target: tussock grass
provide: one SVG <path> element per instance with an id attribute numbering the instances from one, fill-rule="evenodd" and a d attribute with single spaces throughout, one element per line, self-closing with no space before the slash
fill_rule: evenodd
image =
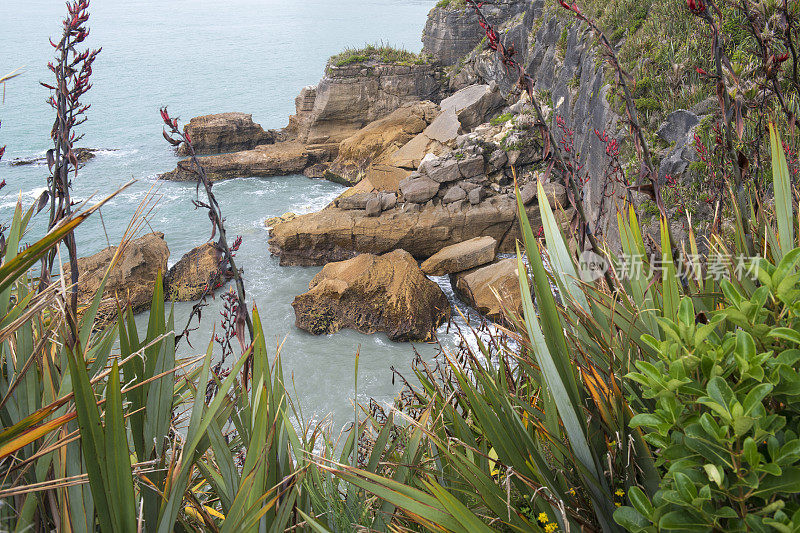
<path id="1" fill-rule="evenodd" d="M 375 61 L 386 64 L 413 65 L 418 65 L 427 63 L 427 58 L 421 54 L 417 54 L 409 51 L 381 43 L 375 45 L 369 44 L 361 48 L 347 48 L 342 52 L 330 58 L 330 64 L 339 67 L 371 61 Z"/>

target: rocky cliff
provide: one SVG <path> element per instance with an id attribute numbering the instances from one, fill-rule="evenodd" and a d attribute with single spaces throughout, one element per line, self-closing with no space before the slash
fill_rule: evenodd
<path id="1" fill-rule="evenodd" d="M 481 42 L 484 36 L 471 10 L 466 10 L 464 1 L 452 0 L 448 2 L 441 2 L 430 13 L 422 35 L 423 53 L 435 58 L 441 65 L 447 66 L 457 65 Z M 491 0 L 483 3 L 482 9 L 489 22 L 495 25 L 503 24 L 525 13 L 529 2 L 514 0 Z"/>
<path id="2" fill-rule="evenodd" d="M 296 134 L 299 141 L 309 145 L 340 142 L 371 122 L 384 117 L 406 104 L 422 100 L 437 102 L 441 99 L 441 70 L 436 66 L 428 63 L 412 64 L 386 64 L 374 59 L 340 66 L 332 62 L 327 66 L 325 75 L 317 86 L 304 89 L 296 100 L 297 113 L 290 121 L 290 127 Z"/>
<path id="3" fill-rule="evenodd" d="M 590 221 L 600 220 L 600 227 L 594 228 L 595 232 L 615 241 L 615 218 L 609 216 L 614 200 L 604 197 L 605 183 L 603 179 L 608 163 L 604 144 L 594 135 L 594 130 L 616 132 L 620 123 L 620 118 L 609 103 L 610 86 L 602 63 L 593 44 L 593 37 L 586 27 L 565 16 L 554 3 L 545 0 L 513 1 L 485 2 L 483 9 L 492 22 L 497 24 L 506 46 L 514 45 L 521 63 L 535 80 L 535 90 L 541 103 L 550 110 L 550 127 L 557 131 L 556 116 L 562 117 L 567 127 L 574 131 L 574 149 L 589 180 L 584 189 L 584 201 Z M 505 92 L 512 91 L 516 83 L 491 50 L 485 50 L 480 41 L 482 35 L 473 11 L 462 8 L 454 10 L 449 7 L 436 7 L 430 14 L 423 41 L 436 60 L 446 65 L 453 65 L 449 70 L 449 90 L 457 90 L 475 83 L 497 82 Z M 451 50 L 463 51 L 469 43 L 475 43 L 457 62 L 453 61 Z M 465 40 L 470 25 L 477 37 Z M 524 106 L 518 106 L 517 111 L 524 111 Z"/>

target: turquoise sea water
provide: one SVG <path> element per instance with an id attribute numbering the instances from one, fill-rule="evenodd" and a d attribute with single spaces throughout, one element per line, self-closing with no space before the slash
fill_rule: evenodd
<path id="1" fill-rule="evenodd" d="M 156 174 L 173 169 L 177 158 L 162 138 L 158 107 L 165 105 L 184 120 L 203 114 L 231 111 L 249 112 L 265 128 L 281 128 L 294 110 L 294 98 L 303 86 L 317 84 L 328 57 L 346 47 L 381 42 L 419 52 L 421 31 L 434 0 L 340 0 L 231 0 L 224 2 L 177 0 L 122 2 L 115 0 L 92 0 L 89 46 L 104 48 L 94 65 L 93 88 L 84 99 L 92 105 L 81 146 L 106 149 L 80 171 L 73 192 L 77 198 L 109 194 L 131 178 L 139 181 L 103 209 L 104 231 L 99 218 L 90 221 L 78 230 L 79 254 L 88 255 L 119 241 L 140 200 L 154 187 L 160 200 L 149 222 L 152 230 L 164 232 L 171 252 L 170 264 L 210 237 L 210 225 L 205 214 L 192 209 L 193 185 L 155 181 Z M 282 351 L 286 375 L 293 378 L 306 417 L 319 419 L 330 413 L 337 427 L 347 422 L 352 411 L 354 356 L 360 346 L 359 399 L 373 397 L 387 403 L 395 393 L 389 366 L 408 372 L 413 353 L 411 345 L 392 343 L 383 335 L 366 336 L 348 330 L 326 337 L 314 337 L 294 328 L 293 298 L 304 291 L 319 268 L 279 267 L 277 259 L 269 256 L 263 219 L 289 211 L 306 212 L 321 208 L 343 190 L 338 185 L 297 175 L 263 179 L 246 177 L 217 184 L 215 190 L 227 219 L 229 234 L 242 236 L 244 240 L 239 256 L 251 300 L 259 306 L 272 347 L 286 338 Z M 49 93 L 37 83 L 50 80 L 46 65 L 52 50 L 46 39 L 57 36 L 65 9 L 61 0 L 4 0 L 0 8 L 0 74 L 24 66 L 24 75 L 9 82 L 0 112 L 0 145 L 8 145 L 0 173 L 9 185 L 0 193 L 0 220 L 9 220 L 19 193 L 27 205 L 38 197 L 46 182 L 46 166 L 9 166 L 11 159 L 41 156 L 49 146 L 48 136 L 54 115 L 45 101 Z M 192 337 L 195 347 L 204 348 L 219 317 L 219 299 L 205 311 L 202 326 Z M 176 324 L 183 324 L 192 304 L 176 305 Z M 433 357 L 433 346 L 416 346 L 425 357 Z M 28 238 L 41 234 L 42 220 Z"/>

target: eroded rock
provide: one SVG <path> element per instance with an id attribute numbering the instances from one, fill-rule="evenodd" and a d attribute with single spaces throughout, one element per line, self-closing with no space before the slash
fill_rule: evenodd
<path id="1" fill-rule="evenodd" d="M 279 256 L 282 265 L 317 265 L 350 258 L 359 253 L 381 254 L 395 249 L 404 249 L 420 260 L 426 259 L 446 246 L 481 236 L 490 236 L 498 240 L 498 252 L 514 252 L 516 239 L 521 238 L 517 217 L 516 200 L 512 195 L 490 197 L 475 206 L 467 204 L 433 205 L 406 204 L 403 208 L 384 212 L 378 217 L 366 217 L 363 211 L 332 208 L 301 216 L 294 220 L 277 225 L 271 232 L 270 251 Z M 538 206 L 533 205 L 526 209 L 533 228 L 541 224 Z M 570 217 L 572 212 L 569 208 L 565 216 Z M 412 209 L 407 206 L 420 206 Z"/>
<path id="2" fill-rule="evenodd" d="M 451 111 L 456 115 L 463 130 L 468 131 L 476 126 L 485 122 L 502 108 L 505 102 L 496 84 L 476 84 L 462 89 L 442 101 L 440 105 L 443 112 Z"/>
<path id="3" fill-rule="evenodd" d="M 150 233 L 130 242 L 125 246 L 117 263 L 111 271 L 103 293 L 103 299 L 98 311 L 98 318 L 102 321 L 113 319 L 117 314 L 117 299 L 123 307 L 130 305 L 135 312 L 147 310 L 151 304 L 158 271 L 166 274 L 169 252 L 163 233 Z M 112 246 L 88 257 L 78 259 L 78 268 L 79 276 L 78 291 L 79 307 L 85 307 L 89 304 L 97 291 L 118 247 Z M 64 263 L 65 278 L 70 279 L 69 263 Z"/>
<path id="4" fill-rule="evenodd" d="M 302 173 L 312 160 L 308 148 L 303 144 L 296 142 L 282 142 L 274 144 L 257 146 L 255 149 L 224 154 L 200 157 L 199 160 L 211 181 L 216 181 L 239 177 L 264 177 Z M 161 179 L 176 181 L 193 181 L 197 178 L 190 158 L 179 162 L 175 170 L 161 175 Z"/>
<path id="5" fill-rule="evenodd" d="M 252 114 L 233 112 L 194 117 L 185 125 L 184 130 L 190 137 L 196 153 L 201 154 L 217 154 L 254 149 L 256 146 L 275 143 L 277 134 L 273 131 L 266 131 L 252 120 Z M 181 155 L 189 155 L 188 149 L 183 143 L 178 150 Z"/>
<path id="6" fill-rule="evenodd" d="M 297 297 L 292 304 L 295 310 L 297 327 L 317 335 L 333 333 L 344 328 L 351 328 L 366 334 L 385 332 L 391 340 L 398 341 L 430 340 L 434 337 L 436 328 L 450 318 L 451 310 L 449 302 L 439 286 L 424 275 L 411 255 L 403 250 L 396 250 L 383 255 L 363 254 L 346 261 L 326 264 L 323 269 L 310 283 L 308 292 Z"/>
<path id="7" fill-rule="evenodd" d="M 386 117 L 371 123 L 341 142 L 337 159 L 330 165 L 329 172 L 338 175 L 340 179 L 353 184 L 370 175 L 373 164 L 385 162 L 388 158 L 426 128 L 438 113 L 438 106 L 430 101 L 423 101 L 406 105 L 396 110 Z"/>
<path id="8" fill-rule="evenodd" d="M 198 300 L 208 290 L 212 291 L 221 286 L 229 277 L 225 275 L 220 267 L 220 263 L 222 256 L 221 252 L 215 243 L 210 242 L 195 248 L 183 256 L 168 272 L 165 278 L 166 293 L 166 299 L 171 301 L 186 302 Z"/>
<path id="9" fill-rule="evenodd" d="M 439 191 L 440 185 L 438 182 L 434 181 L 427 177 L 423 176 L 409 179 L 401 183 L 399 187 L 401 193 L 405 201 L 420 204 L 424 203 L 435 197 Z"/>
<path id="10" fill-rule="evenodd" d="M 435 65 L 423 64 L 404 65 L 400 64 L 386 64 L 375 61 L 339 66 L 329 63 L 323 78 L 315 88 L 305 88 L 296 101 L 297 113 L 290 121 L 290 129 L 296 133 L 298 140 L 306 144 L 335 143 L 343 141 L 368 124 L 384 117 L 406 104 L 422 100 L 438 101 L 440 70 Z"/>

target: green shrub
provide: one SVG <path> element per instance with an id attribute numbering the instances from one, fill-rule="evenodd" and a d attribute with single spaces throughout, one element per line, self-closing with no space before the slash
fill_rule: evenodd
<path id="1" fill-rule="evenodd" d="M 658 353 L 658 361 L 636 363 L 638 371 L 627 376 L 642 385 L 643 395 L 656 401 L 656 409 L 634 416 L 630 426 L 648 428 L 645 439 L 660 451 L 666 474 L 651 506 L 641 497 L 631 499 L 639 505 L 617 512 L 624 525 L 634 525 L 632 531 L 647 530 L 650 523 L 664 529 L 736 531 L 741 530 L 796 530 L 800 525 L 800 413 L 797 400 L 800 395 L 800 304 L 800 279 L 796 267 L 800 257 L 800 248 L 788 253 L 777 267 L 762 260 L 759 279 L 763 285 L 751 294 L 743 294 L 727 281 L 722 282 L 724 308 L 714 314 L 708 324 L 698 324 L 692 299 L 684 298 L 676 321 L 661 319 L 666 339 L 645 338 Z"/>
<path id="2" fill-rule="evenodd" d="M 509 121 L 514 117 L 514 113 L 508 112 L 500 115 L 491 119 L 490 122 L 493 126 L 498 126 L 496 125 L 504 124 Z"/>
<path id="3" fill-rule="evenodd" d="M 645 113 L 656 111 L 662 110 L 662 103 L 658 100 L 654 98 L 645 97 L 635 99 L 635 105 L 638 110 Z"/>

